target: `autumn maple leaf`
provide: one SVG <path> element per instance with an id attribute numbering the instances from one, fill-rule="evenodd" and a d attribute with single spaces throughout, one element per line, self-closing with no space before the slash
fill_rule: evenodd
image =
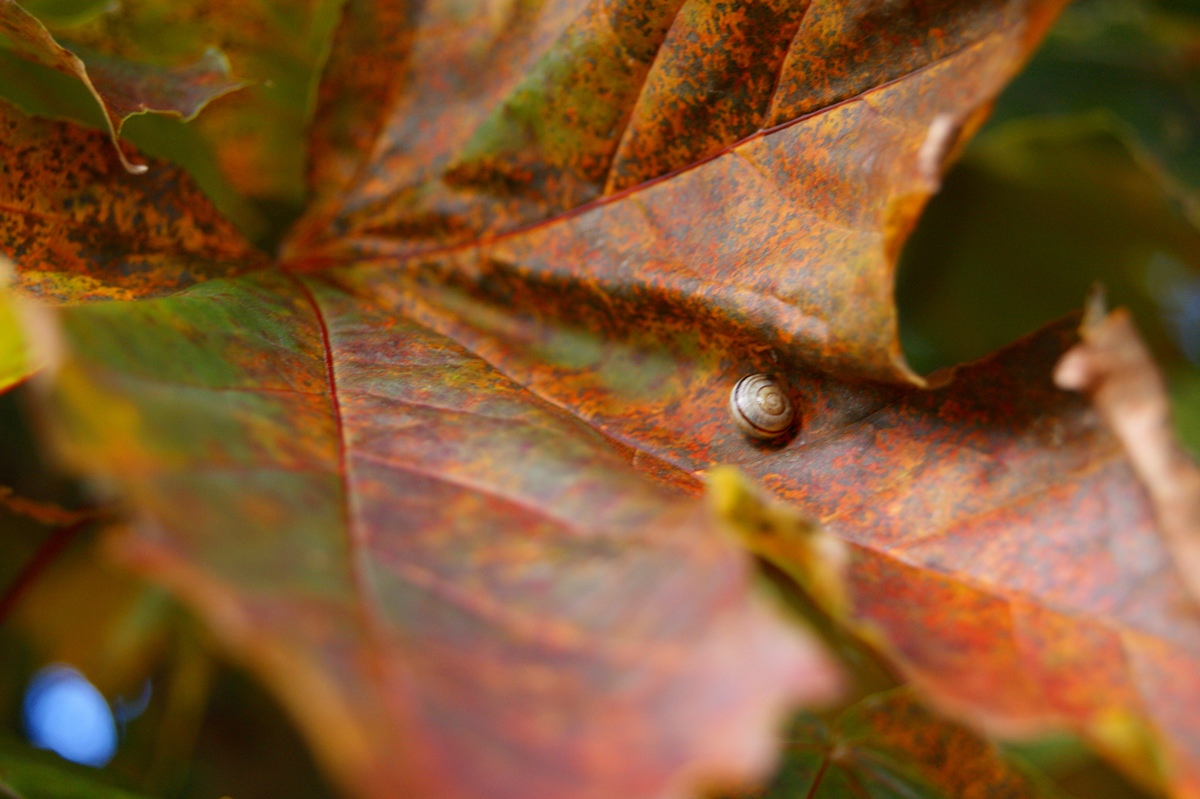
<path id="1" fill-rule="evenodd" d="M 752 564 L 727 531 L 811 588 L 847 592 L 843 620 L 874 639 L 928 698 L 993 732 L 1069 725 L 1134 772 L 1161 780 L 1178 796 L 1200 796 L 1200 626 L 1155 530 L 1153 510 L 1118 443 L 1084 401 L 1052 386 L 1051 367 L 1076 338 L 1073 320 L 1052 326 L 985 361 L 926 382 L 907 369 L 896 337 L 895 256 L 947 164 L 1062 5 L 1054 0 L 630 2 L 477 3 L 348 0 L 323 74 L 308 144 L 308 205 L 273 261 L 249 243 L 177 166 L 116 150 L 101 133 L 0 108 L 0 243 L 15 265 L 15 292 L 55 306 L 61 345 L 4 372 L 13 383 L 44 362 L 40 393 L 48 434 L 78 472 L 119 487 L 130 524 L 109 543 L 119 562 L 169 586 L 284 700 L 333 774 L 358 795 L 377 797 L 670 797 L 764 773 L 782 711 L 833 697 L 839 668 L 812 635 L 782 617 L 752 590 Z M 203 128 L 233 186 L 268 192 L 272 148 L 231 135 L 263 110 L 232 95 L 211 106 L 227 122 Z M 774 441 L 747 438 L 729 418 L 729 389 L 754 373 L 772 374 L 795 408 L 796 420 Z M 812 525 L 747 521 L 778 512 L 735 482 L 716 491 L 717 513 L 704 498 L 706 473 L 729 464 L 850 545 L 845 587 L 839 584 Z M 139 46 L 118 32 L 156 4 L 147 0 L 77 30 L 77 41 L 135 64 Z M 61 69 L 51 36 L 10 1 L 0 6 L 21 52 Z M 164 95 L 197 90 L 194 73 L 175 71 Z M 114 90 L 96 92 L 114 119 Z"/>

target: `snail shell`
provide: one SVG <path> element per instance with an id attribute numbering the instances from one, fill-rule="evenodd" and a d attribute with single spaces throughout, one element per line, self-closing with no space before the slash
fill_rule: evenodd
<path id="1" fill-rule="evenodd" d="M 742 378 L 735 385 L 730 393 L 729 407 L 734 423 L 745 435 L 759 439 L 769 439 L 777 437 L 791 426 L 795 417 L 794 406 L 781 385 L 771 374 L 754 374 Z"/>

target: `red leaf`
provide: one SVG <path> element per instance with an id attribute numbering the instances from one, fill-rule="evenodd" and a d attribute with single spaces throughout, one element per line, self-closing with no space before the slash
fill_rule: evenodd
<path id="1" fill-rule="evenodd" d="M 608 4 L 593 0 L 563 0 L 534 7 L 481 5 L 468 14 L 452 2 L 408 5 L 390 0 L 349 3 L 322 89 L 312 147 L 313 187 L 320 197 L 293 238 L 292 257 L 313 259 L 353 253 L 399 254 L 491 236 L 561 214 L 721 155 L 707 185 L 726 199 L 746 198 L 724 173 L 754 177 L 738 153 L 772 178 L 802 178 L 795 167 L 814 157 L 807 174 L 831 181 L 819 186 L 783 186 L 765 193 L 812 197 L 817 210 L 842 211 L 869 196 L 868 215 L 906 193 L 926 194 L 937 172 L 912 169 L 906 151 L 919 149 L 937 112 L 946 110 L 958 127 L 969 126 L 1018 66 L 1062 3 L 987 0 L 850 4 L 829 0 L 794 5 L 758 0 L 733 7 L 712 1 Z M 856 165 L 876 179 L 866 187 L 852 189 L 858 175 L 836 173 Z M 782 150 L 792 166 L 760 158 L 763 149 Z M 686 206 L 674 225 L 697 220 Z M 837 108 L 845 102 L 858 112 L 851 119 Z M 882 113 L 858 131 L 857 121 Z M 781 127 L 794 129 L 781 137 L 769 135 Z"/>
<path id="2" fill-rule="evenodd" d="M 364 796 L 681 797 L 700 780 L 744 778 L 765 768 L 774 751 L 771 729 L 787 700 L 824 701 L 836 687 L 832 666 L 812 642 L 788 629 L 749 595 L 749 567 L 704 510 L 671 483 L 650 478 L 630 464 L 634 454 L 533 396 L 442 336 L 320 283 L 263 273 L 233 281 L 213 281 L 164 300 L 73 308 L 63 315 L 75 356 L 58 376 L 57 414 L 78 464 L 119 483 L 144 520 L 139 536 L 125 541 L 123 559 L 170 585 L 206 614 L 219 636 L 281 691 L 331 767 Z"/>
<path id="3" fill-rule="evenodd" d="M 1153 510 L 1122 449 L 1087 405 L 1057 390 L 1049 380 L 1053 365 L 1074 339 L 1073 322 L 1062 323 L 983 362 L 960 370 L 950 384 L 932 391 L 885 387 L 830 378 L 777 351 L 758 354 L 714 338 L 707 348 L 692 348 L 686 338 L 665 331 L 671 322 L 626 314 L 639 328 L 610 317 L 581 323 L 607 332 L 603 342 L 559 319 L 506 315 L 464 291 L 442 295 L 472 327 L 429 315 L 507 374 L 526 380 L 548 401 L 572 410 L 603 432 L 660 460 L 694 472 L 717 460 L 738 465 L 779 497 L 852 543 L 853 617 L 874 627 L 907 673 L 945 706 L 1006 735 L 1056 724 L 1070 725 L 1138 774 L 1153 774 L 1151 745 L 1166 752 L 1167 778 L 1179 796 L 1189 796 L 1200 787 L 1200 736 L 1189 708 L 1200 699 L 1200 631 L 1196 611 L 1156 530 Z M 744 440 L 727 415 L 727 392 L 743 373 L 769 370 L 785 376 L 802 421 L 792 441 L 763 445 Z M 792 571 L 798 564 L 785 549 L 758 548 Z M 592 360 L 562 377 L 568 355 L 590 352 Z M 534 370 L 532 360 L 558 362 L 561 372 Z M 495 323 L 503 341 L 473 328 Z"/>

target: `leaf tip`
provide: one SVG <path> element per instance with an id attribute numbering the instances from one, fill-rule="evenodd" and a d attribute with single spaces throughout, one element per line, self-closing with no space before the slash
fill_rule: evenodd
<path id="1" fill-rule="evenodd" d="M 121 124 L 113 124 L 110 128 L 110 138 L 117 155 L 119 161 L 126 172 L 132 175 L 141 175 L 146 174 L 149 170 L 149 165 L 144 163 L 135 163 L 129 158 L 121 144 L 120 134 L 121 128 Z"/>
<path id="2" fill-rule="evenodd" d="M 764 498 L 750 480 L 735 468 L 723 466 L 711 470 L 706 475 L 710 505 L 716 515 L 750 551 L 781 567 L 802 586 L 825 611 L 837 618 L 843 617 L 849 605 L 844 577 L 849 556 L 844 543 L 811 520 L 785 505 Z"/>
<path id="3" fill-rule="evenodd" d="M 1104 319 L 1108 316 L 1106 288 L 1102 282 L 1096 281 L 1090 288 L 1086 297 L 1083 312 L 1083 316 L 1080 326 L 1081 335 L 1086 336 L 1088 332 L 1093 330 L 1103 323 Z"/>

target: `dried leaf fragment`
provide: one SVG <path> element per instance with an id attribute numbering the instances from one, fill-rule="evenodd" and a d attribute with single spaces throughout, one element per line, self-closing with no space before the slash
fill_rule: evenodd
<path id="1" fill-rule="evenodd" d="M 1054 380 L 1062 388 L 1085 393 L 1103 420 L 1121 441 L 1134 468 L 1152 500 L 1157 520 L 1181 575 L 1194 597 L 1200 602 L 1200 468 L 1176 438 L 1171 421 L 1171 410 L 1166 385 L 1150 351 L 1141 339 L 1129 313 L 1122 308 L 1104 315 L 1102 297 L 1094 295 L 1080 330 L 1082 341 L 1067 352 L 1055 367 Z"/>
<path id="2" fill-rule="evenodd" d="M 52 503 L 33 500 L 17 495 L 8 486 L 0 486 L 0 506 L 13 513 L 27 517 L 45 525 L 68 525 L 97 516 L 93 509 L 81 510 L 69 510 Z"/>

